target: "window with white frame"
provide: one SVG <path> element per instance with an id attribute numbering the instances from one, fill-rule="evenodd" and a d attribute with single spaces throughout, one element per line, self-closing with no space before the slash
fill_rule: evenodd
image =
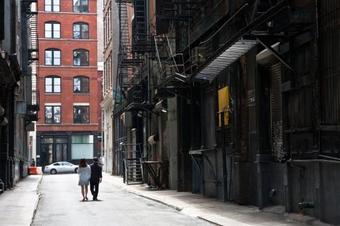
<path id="1" fill-rule="evenodd" d="M 61 51 L 58 49 L 46 49 L 45 52 L 45 65 L 52 66 L 56 66 L 61 65 Z"/>
<path id="2" fill-rule="evenodd" d="M 50 105 L 46 106 L 45 107 L 45 123 L 48 124 L 60 124 L 61 122 L 61 106 L 57 106 Z"/>
<path id="3" fill-rule="evenodd" d="M 82 13 L 85 12 L 89 12 L 89 7 L 88 0 L 73 0 L 73 11 L 76 12 Z"/>
<path id="4" fill-rule="evenodd" d="M 53 38 L 55 39 L 60 38 L 60 23 L 56 22 L 46 22 L 45 25 L 45 38 Z"/>
<path id="5" fill-rule="evenodd" d="M 79 22 L 74 24 L 73 25 L 73 38 L 76 39 L 88 39 L 89 37 L 89 25 L 86 23 Z"/>
<path id="6" fill-rule="evenodd" d="M 45 11 L 50 12 L 59 12 L 60 10 L 60 0 L 45 0 Z"/>
<path id="7" fill-rule="evenodd" d="M 76 76 L 78 77 L 74 77 L 73 82 L 73 92 L 76 93 L 88 93 L 89 91 L 89 78 L 84 76 Z"/>
<path id="8" fill-rule="evenodd" d="M 89 51 L 84 49 L 77 49 L 73 51 L 73 62 L 74 66 L 88 66 L 89 64 Z"/>
<path id="9" fill-rule="evenodd" d="M 49 76 L 45 78 L 45 92 L 48 93 L 60 93 L 61 91 L 61 78 L 57 76 Z"/>

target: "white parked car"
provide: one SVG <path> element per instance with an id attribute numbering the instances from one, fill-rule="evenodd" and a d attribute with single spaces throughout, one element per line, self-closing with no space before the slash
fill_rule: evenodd
<path id="1" fill-rule="evenodd" d="M 77 173 L 78 169 L 78 165 L 75 165 L 71 163 L 63 161 L 64 162 L 56 162 L 49 165 L 45 166 L 44 171 L 44 173 L 56 174 L 59 173 Z"/>

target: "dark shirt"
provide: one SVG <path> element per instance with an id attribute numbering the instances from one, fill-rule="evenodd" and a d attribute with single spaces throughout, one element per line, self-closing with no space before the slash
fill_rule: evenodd
<path id="1" fill-rule="evenodd" d="M 102 168 L 97 164 L 99 163 L 94 163 L 90 165 L 91 169 L 91 175 L 90 182 L 93 183 L 99 183 L 100 178 L 102 178 Z"/>

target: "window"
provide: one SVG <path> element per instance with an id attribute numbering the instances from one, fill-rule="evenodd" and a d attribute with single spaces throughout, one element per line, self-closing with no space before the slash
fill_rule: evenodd
<path id="1" fill-rule="evenodd" d="M 56 76 L 45 77 L 45 92 L 48 93 L 60 93 L 61 91 L 61 78 Z"/>
<path id="2" fill-rule="evenodd" d="M 73 38 L 76 39 L 88 39 L 89 37 L 89 29 L 88 24 L 84 23 L 75 23 L 73 26 Z"/>
<path id="3" fill-rule="evenodd" d="M 82 76 L 78 76 L 73 79 L 73 92 L 76 93 L 88 93 L 89 91 L 89 78 Z"/>
<path id="4" fill-rule="evenodd" d="M 89 106 L 73 106 L 73 119 L 74 123 L 88 123 L 90 122 L 89 117 Z"/>
<path id="5" fill-rule="evenodd" d="M 73 8 L 74 12 L 86 12 L 90 11 L 88 9 L 88 0 L 73 0 Z"/>
<path id="6" fill-rule="evenodd" d="M 45 123 L 50 124 L 57 124 L 61 123 L 61 107 L 59 106 L 45 106 Z"/>
<path id="7" fill-rule="evenodd" d="M 76 49 L 78 50 L 74 50 L 73 55 L 73 64 L 76 66 L 88 66 L 89 64 L 89 52 L 87 50 L 81 49 Z"/>
<path id="8" fill-rule="evenodd" d="M 45 50 L 45 65 L 51 65 L 55 66 L 56 65 L 60 65 L 61 63 L 61 51 L 57 49 L 49 49 Z"/>
<path id="9" fill-rule="evenodd" d="M 50 12 L 59 12 L 60 10 L 60 0 L 45 0 L 45 11 Z"/>
<path id="10" fill-rule="evenodd" d="M 80 159 L 84 158 L 87 159 L 91 159 L 93 158 L 94 140 L 94 136 L 92 135 L 72 135 L 72 153 L 71 155 L 72 159 Z"/>
<path id="11" fill-rule="evenodd" d="M 60 38 L 60 23 L 56 22 L 49 22 L 45 23 L 45 38 Z"/>

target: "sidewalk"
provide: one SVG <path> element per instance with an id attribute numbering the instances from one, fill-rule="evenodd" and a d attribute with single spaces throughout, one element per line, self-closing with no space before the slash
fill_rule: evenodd
<path id="1" fill-rule="evenodd" d="M 108 174 L 103 174 L 105 182 L 131 193 L 164 204 L 177 210 L 184 214 L 199 218 L 217 225 L 238 226 L 294 226 L 303 225 L 326 226 L 327 224 L 321 223 L 313 218 L 296 214 L 284 214 L 282 209 L 276 207 L 260 211 L 257 207 L 247 206 L 241 206 L 236 204 L 220 202 L 215 199 L 211 199 L 198 195 L 187 192 L 179 192 L 172 190 L 150 190 L 144 185 L 128 185 L 124 184 L 122 178 L 117 176 L 112 176 Z M 39 200 L 38 187 L 42 179 L 42 175 L 31 175 L 19 182 L 14 189 L 5 191 L 0 197 L 0 225 L 12 226 L 13 225 L 30 225 Z"/>
<path id="2" fill-rule="evenodd" d="M 4 225 L 8 226 L 17 225 L 23 226 L 24 225 L 30 225 L 36 208 L 39 200 L 38 187 L 41 181 L 42 175 L 31 175 L 18 182 L 14 188 L 10 190 L 6 190 L 3 194 L 0 195 L 0 225 Z"/>
<path id="3" fill-rule="evenodd" d="M 127 185 L 123 183 L 123 178 L 116 176 L 112 176 L 108 174 L 104 174 L 103 179 L 122 189 L 139 196 L 159 202 L 176 209 L 184 214 L 199 218 L 217 225 L 238 226 L 287 226 L 310 225 L 326 226 L 327 225 L 310 217 L 297 214 L 285 214 L 283 208 L 273 209 L 268 209 L 261 211 L 256 207 L 248 206 L 243 206 L 231 203 L 227 203 L 204 197 L 200 195 L 194 194 L 187 192 L 179 192 L 172 190 L 150 190 L 144 185 Z"/>

